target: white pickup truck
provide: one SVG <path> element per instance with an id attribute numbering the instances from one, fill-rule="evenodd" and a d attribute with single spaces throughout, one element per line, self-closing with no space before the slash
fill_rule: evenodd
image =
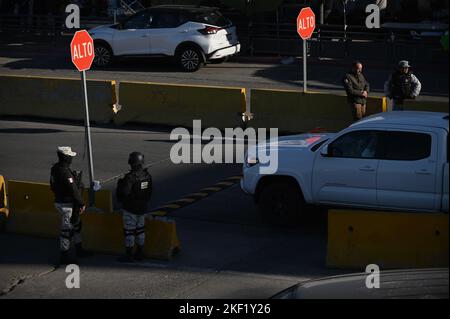
<path id="1" fill-rule="evenodd" d="M 448 149 L 449 115 L 444 113 L 418 112 L 391 112 L 378 114 L 364 119 L 336 134 L 306 134 L 283 137 L 276 141 L 269 141 L 278 153 L 278 168 L 275 174 L 265 175 L 260 173 L 260 167 L 264 165 L 258 161 L 258 152 L 262 152 L 260 147 L 249 148 L 244 165 L 241 186 L 244 192 L 252 194 L 262 214 L 272 223 L 286 225 L 297 220 L 308 204 L 330 207 L 339 206 L 368 209 L 431 212 L 449 212 L 449 158 Z"/>

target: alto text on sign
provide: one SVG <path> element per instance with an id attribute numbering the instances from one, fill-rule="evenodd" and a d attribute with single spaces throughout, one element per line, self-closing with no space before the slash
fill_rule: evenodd
<path id="1" fill-rule="evenodd" d="M 71 56 L 73 64 L 75 65 L 80 72 L 83 71 L 89 70 L 91 66 L 95 56 L 94 49 L 94 44 L 92 38 L 86 30 L 82 30 L 77 32 L 76 32 L 73 38 L 70 46 L 71 50 Z"/>
<path id="2" fill-rule="evenodd" d="M 311 38 L 316 26 L 316 20 L 315 15 L 311 8 L 307 7 L 308 8 L 303 8 L 298 16 L 297 21 L 297 31 L 301 38 L 304 40 Z"/>

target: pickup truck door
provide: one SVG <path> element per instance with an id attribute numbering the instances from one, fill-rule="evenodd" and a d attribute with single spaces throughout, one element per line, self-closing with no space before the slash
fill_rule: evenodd
<path id="1" fill-rule="evenodd" d="M 115 55 L 145 55 L 150 54 L 150 31 L 152 19 L 152 15 L 150 11 L 142 11 L 129 18 L 129 19 L 122 24 L 121 28 L 117 29 L 114 34 L 113 43 L 113 50 Z"/>
<path id="2" fill-rule="evenodd" d="M 425 132 L 389 129 L 386 133 L 384 141 L 384 153 L 379 165 L 377 183 L 378 203 L 380 207 L 399 209 L 424 210 L 439 210 L 441 203 L 441 194 L 437 187 L 441 183 L 437 179 L 437 175 L 442 173 L 442 165 L 438 173 L 438 150 L 437 135 L 431 132 Z"/>
<path id="3" fill-rule="evenodd" d="M 342 135 L 328 144 L 328 154 L 323 154 L 319 153 L 316 157 L 313 170 L 312 188 L 314 201 L 323 204 L 333 204 L 364 207 L 376 207 L 377 203 L 376 188 L 376 181 L 379 162 L 378 156 L 379 148 L 379 141 L 381 140 L 383 132 L 375 130 L 356 130 Z"/>

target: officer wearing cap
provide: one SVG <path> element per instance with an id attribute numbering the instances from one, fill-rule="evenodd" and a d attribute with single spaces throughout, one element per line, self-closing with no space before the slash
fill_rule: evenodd
<path id="1" fill-rule="evenodd" d="M 122 204 L 125 239 L 126 254 L 118 260 L 124 262 L 132 262 L 135 260 L 143 260 L 143 249 L 145 241 L 145 216 L 152 193 L 152 178 L 148 171 L 144 167 L 144 155 L 138 152 L 134 152 L 129 155 L 128 163 L 131 169 L 118 183 L 116 193 L 118 201 Z M 136 243 L 137 245 L 135 254 L 133 256 L 133 250 Z"/>
<path id="2" fill-rule="evenodd" d="M 76 249 L 76 256 L 81 258 L 90 256 L 91 254 L 82 248 L 81 235 L 81 226 L 80 214 L 84 212 L 85 207 L 82 196 L 83 186 L 81 180 L 81 173 L 76 172 L 71 170 L 70 166 L 73 158 L 77 154 L 69 147 L 67 146 L 57 147 L 58 162 L 52 166 L 51 171 L 50 185 L 55 197 L 55 206 L 61 215 L 60 244 L 60 252 L 61 250 L 60 261 L 61 264 L 77 264 L 76 260 L 71 258 L 69 254 L 72 240 L 74 241 Z"/>
<path id="3" fill-rule="evenodd" d="M 388 98 L 393 100 L 393 111 L 402 111 L 404 108 L 404 101 L 410 99 L 414 99 L 419 96 L 422 86 L 419 80 L 411 71 L 411 66 L 409 62 L 405 60 L 399 62 L 398 68 L 395 72 L 391 74 L 388 80 L 385 84 L 385 89 L 384 87 L 385 94 Z"/>

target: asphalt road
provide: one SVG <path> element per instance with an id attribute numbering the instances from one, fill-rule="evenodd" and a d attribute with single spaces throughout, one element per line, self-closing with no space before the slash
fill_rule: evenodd
<path id="1" fill-rule="evenodd" d="M 122 81 L 136 81 L 181 84 L 189 84 L 257 88 L 301 90 L 303 86 L 302 82 L 303 74 L 301 60 L 289 65 L 281 64 L 282 58 L 255 58 L 237 57 L 227 63 L 219 65 L 209 65 L 198 72 L 192 74 L 180 72 L 169 60 L 144 58 L 140 59 L 119 60 L 112 66 L 106 69 L 88 71 L 88 78 Z M 8 74 L 79 78 L 79 75 L 70 61 L 69 38 L 64 38 L 57 41 L 53 39 L 21 37 L 17 36 L 6 38 L 0 35 L 0 74 Z M 311 90 L 322 91 L 338 91 L 342 93 L 342 76 L 350 69 L 351 61 L 341 60 L 311 60 L 308 69 L 308 85 Z M 411 61 L 415 68 L 415 73 L 423 83 L 423 95 L 435 99 L 439 97 L 448 100 L 448 60 L 446 65 L 438 64 L 428 64 L 424 61 Z M 384 83 L 392 70 L 393 65 L 382 65 L 360 58 L 366 66 L 364 71 L 374 95 L 382 95 Z"/>
<path id="2" fill-rule="evenodd" d="M 64 283 L 67 275 L 63 268 L 55 269 L 53 265 L 57 259 L 57 241 L 0 233 L 0 297 L 5 298 L 252 298 L 267 298 L 279 291 L 304 280 L 343 272 L 325 268 L 326 248 L 326 217 L 320 214 L 311 214 L 301 228 L 288 230 L 274 229 L 263 222 L 257 212 L 251 198 L 244 194 L 236 185 L 201 201 L 174 212 L 171 216 L 175 219 L 182 248 L 180 255 L 173 262 L 147 261 L 133 266 L 119 264 L 113 256 L 97 256 L 81 264 L 81 289 L 67 290 Z M 150 170 L 154 178 L 155 190 L 152 205 L 156 206 L 176 199 L 222 180 L 240 173 L 240 165 L 173 164 L 169 161 L 160 161 L 168 158 L 172 142 L 168 141 L 170 130 L 131 127 L 120 129 L 104 127 L 94 127 L 92 131 L 96 179 L 103 180 L 113 177 L 127 170 L 127 155 L 130 151 L 139 150 L 145 154 L 147 163 L 157 162 Z M 80 155 L 73 163 L 74 167 L 86 170 L 86 160 L 82 160 L 84 128 L 76 125 L 13 120 L 0 120 L 0 173 L 8 179 L 15 179 L 42 182 L 48 182 L 50 165 L 55 161 L 55 149 L 57 145 L 71 145 Z M 114 188 L 114 183 L 103 185 L 107 188 Z"/>
<path id="3" fill-rule="evenodd" d="M 96 256 L 81 265 L 81 289 L 68 290 L 64 284 L 66 276 L 64 269 L 55 269 L 53 265 L 57 258 L 57 241 L 0 233 L 0 298 L 266 298 L 300 281 L 345 272 L 326 268 L 326 217 L 313 211 L 299 228 L 290 230 L 272 229 L 261 220 L 250 197 L 244 195 L 237 185 L 173 213 L 182 247 L 181 254 L 172 262 L 149 261 L 131 266 L 117 263 L 114 256 Z M 150 127 L 94 127 L 92 131 L 95 179 L 104 181 L 127 171 L 127 157 L 130 152 L 138 150 L 144 153 L 154 179 L 153 207 L 175 200 L 229 177 L 240 174 L 240 165 L 173 164 L 169 159 L 169 152 L 174 142 L 169 140 L 170 129 Z M 207 67 L 194 74 L 181 73 L 167 61 L 144 59 L 121 61 L 109 69 L 88 71 L 88 77 L 92 79 L 124 80 L 170 83 L 199 84 L 254 88 L 300 89 L 302 76 L 300 64 L 286 65 L 280 64 L 278 59 L 244 61 L 241 57 L 229 63 Z M 0 120 L 0 173 L 7 179 L 48 182 L 51 163 L 56 161 L 55 149 L 59 145 L 70 145 L 80 154 L 72 166 L 87 172 L 86 158 L 84 158 L 84 127 L 73 123 L 60 123 L 11 118 Z M 55 76 L 79 78 L 69 59 L 67 42 L 43 42 L 38 39 L 16 38 L 12 40 L 0 37 L 0 74 Z M 309 68 L 310 89 L 341 92 L 341 79 L 349 61 L 312 61 Z M 448 66 L 417 63 L 416 72 L 424 84 L 424 94 L 433 99 L 448 100 Z M 365 72 L 376 95 L 380 93 L 392 66 L 375 65 L 368 61 Z M 103 183 L 104 188 L 114 189 L 115 182 Z"/>

